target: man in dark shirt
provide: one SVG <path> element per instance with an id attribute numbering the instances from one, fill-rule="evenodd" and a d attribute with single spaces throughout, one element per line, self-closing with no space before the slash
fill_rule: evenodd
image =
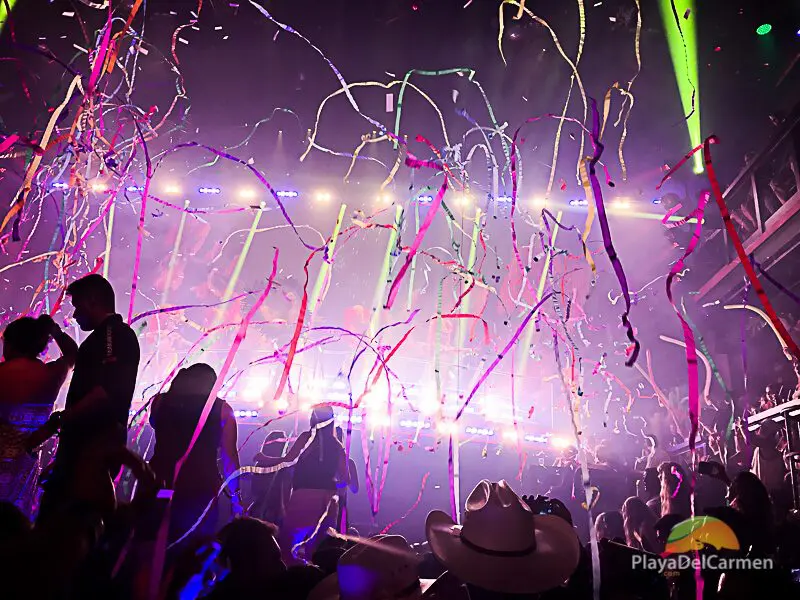
<path id="1" fill-rule="evenodd" d="M 80 346 L 74 371 L 60 422 L 60 439 L 52 473 L 46 484 L 39 515 L 40 519 L 64 508 L 75 498 L 75 476 L 84 454 L 100 444 L 125 446 L 129 411 L 134 392 L 140 355 L 139 346 L 135 333 L 115 311 L 115 296 L 111 284 L 100 275 L 92 274 L 72 283 L 66 290 L 74 307 L 74 318 L 82 330 L 92 332 Z"/>

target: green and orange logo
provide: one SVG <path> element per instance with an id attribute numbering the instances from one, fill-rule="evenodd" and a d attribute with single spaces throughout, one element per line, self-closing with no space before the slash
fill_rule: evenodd
<path id="1" fill-rule="evenodd" d="M 721 520 L 712 517 L 704 516 L 687 519 L 677 524 L 670 532 L 662 557 L 666 557 L 675 554 L 682 554 L 702 550 L 710 546 L 718 551 L 725 549 L 735 551 L 740 549 L 739 541 L 731 528 Z"/>

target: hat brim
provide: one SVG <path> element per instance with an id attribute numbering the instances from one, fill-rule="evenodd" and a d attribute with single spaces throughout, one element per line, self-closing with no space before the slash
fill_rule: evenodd
<path id="1" fill-rule="evenodd" d="M 572 527 L 560 517 L 549 515 L 537 515 L 534 520 L 536 549 L 526 556 L 495 556 L 481 553 L 462 543 L 460 536 L 454 529 L 455 524 L 449 515 L 441 511 L 432 511 L 426 521 L 426 536 L 433 554 L 450 572 L 463 581 L 489 591 L 512 594 L 529 594 L 541 592 L 554 588 L 564 583 L 576 569 L 580 559 L 580 543 Z"/>

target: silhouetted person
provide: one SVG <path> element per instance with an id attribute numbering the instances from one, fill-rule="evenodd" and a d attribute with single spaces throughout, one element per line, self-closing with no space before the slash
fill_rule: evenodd
<path id="1" fill-rule="evenodd" d="M 108 446 L 124 448 L 127 440 L 127 421 L 135 387 L 140 354 L 136 335 L 115 310 L 115 295 L 111 284 L 100 275 L 91 274 L 70 284 L 66 291 L 74 307 L 73 316 L 82 330 L 92 332 L 80 346 L 60 425 L 60 441 L 53 467 L 44 487 L 39 519 L 47 519 L 67 508 L 73 499 L 70 491 L 82 453 L 100 440 Z M 109 471 L 112 477 L 119 471 L 119 465 L 111 465 Z"/>
<path id="2" fill-rule="evenodd" d="M 36 488 L 37 460 L 26 451 L 26 437 L 48 422 L 60 389 L 75 362 L 78 349 L 76 343 L 56 325 L 50 316 L 44 315 L 37 318 L 23 317 L 12 322 L 6 327 L 3 336 L 3 361 L 0 365 L 0 499 L 16 504 L 26 515 L 30 516 Z M 55 340 L 62 354 L 61 358 L 45 364 L 40 358 L 46 349 L 51 337 Z"/>
<path id="3" fill-rule="evenodd" d="M 175 466 L 188 449 L 217 377 L 213 369 L 208 364 L 198 363 L 178 371 L 168 391 L 155 397 L 151 406 L 150 423 L 155 432 L 155 450 L 149 464 L 164 487 L 173 490 L 170 521 L 170 541 L 175 541 L 192 528 L 218 493 L 221 483 L 218 466 L 218 454 L 221 458 L 225 479 L 240 468 L 237 446 L 237 424 L 231 406 L 219 398 L 214 399 L 205 422 L 175 481 Z M 216 501 L 193 533 L 192 537 L 213 535 L 217 529 L 218 511 Z M 234 478 L 228 485 L 233 499 L 234 511 L 239 515 L 242 511 L 238 479 Z"/>
<path id="4" fill-rule="evenodd" d="M 272 459 L 270 466 L 277 466 L 283 463 L 289 464 L 295 461 L 293 480 L 293 489 L 279 538 L 284 560 L 288 566 L 299 561 L 295 556 L 304 550 L 306 556 L 310 557 L 329 527 L 335 527 L 338 514 L 337 483 L 348 481 L 348 466 L 344 448 L 337 438 L 333 421 L 333 410 L 328 407 L 320 407 L 313 410 L 310 423 L 312 428 L 300 434 L 285 457 Z"/>
<path id="5" fill-rule="evenodd" d="M 280 526 L 291 494 L 292 476 L 291 467 L 268 473 L 253 474 L 251 491 L 254 501 L 248 514 Z M 254 461 L 256 467 L 263 467 L 278 457 L 282 457 L 286 444 L 286 433 L 280 430 L 270 431 L 266 437 L 259 453 L 255 456 Z"/>

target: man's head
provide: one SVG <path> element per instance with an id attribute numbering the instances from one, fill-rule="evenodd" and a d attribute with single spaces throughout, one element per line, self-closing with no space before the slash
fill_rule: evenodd
<path id="1" fill-rule="evenodd" d="M 115 313 L 115 295 L 111 284 L 99 274 L 91 274 L 80 279 L 69 285 L 66 292 L 69 296 L 74 307 L 73 317 L 83 331 L 91 331 L 99 327 L 107 317 Z"/>

